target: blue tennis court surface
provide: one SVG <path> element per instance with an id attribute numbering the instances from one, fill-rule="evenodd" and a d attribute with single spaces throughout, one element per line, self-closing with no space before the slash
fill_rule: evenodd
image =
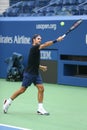
<path id="1" fill-rule="evenodd" d="M 24 128 L 12 126 L 3 124 L 0 124 L 0 130 L 32 130 L 30 129 Z"/>

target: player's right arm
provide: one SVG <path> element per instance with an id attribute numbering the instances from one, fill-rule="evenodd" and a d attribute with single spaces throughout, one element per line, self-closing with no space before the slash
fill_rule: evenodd
<path id="1" fill-rule="evenodd" d="M 59 42 L 63 40 L 63 37 L 61 36 L 56 39 L 57 40 L 52 41 L 48 41 L 40 45 L 39 49 L 43 49 L 44 48 L 52 45 L 57 42 Z"/>

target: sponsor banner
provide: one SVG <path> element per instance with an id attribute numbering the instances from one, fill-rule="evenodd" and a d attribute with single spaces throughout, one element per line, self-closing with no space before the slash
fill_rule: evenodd
<path id="1" fill-rule="evenodd" d="M 58 60 L 58 51 L 56 50 L 41 50 L 40 53 L 41 58 L 40 56 L 41 60 Z"/>

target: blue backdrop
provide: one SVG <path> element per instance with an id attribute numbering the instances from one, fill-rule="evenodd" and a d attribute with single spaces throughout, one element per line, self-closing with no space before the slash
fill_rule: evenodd
<path id="1" fill-rule="evenodd" d="M 56 73 L 59 73 L 58 79 L 58 83 L 63 84 L 64 84 L 63 80 L 62 80 L 64 77 L 63 72 L 64 67 L 63 65 L 65 61 L 61 60 L 60 56 L 63 55 L 80 55 L 87 56 L 87 28 L 86 30 L 87 24 L 87 20 L 86 16 L 77 16 L 79 17 L 73 16 L 67 16 L 69 17 L 63 16 L 60 16 L 56 17 L 26 17 L 4 18 L 0 18 L 0 77 L 2 78 L 6 77 L 7 64 L 4 62 L 6 58 L 11 56 L 13 52 L 21 53 L 23 56 L 24 57 L 23 62 L 24 66 L 26 66 L 27 60 L 27 58 L 31 44 L 31 39 L 34 34 L 40 34 L 42 37 L 42 43 L 49 40 L 53 40 L 67 31 L 67 30 L 77 19 L 81 18 L 83 19 L 83 23 L 75 30 L 68 35 L 62 42 L 55 44 L 47 48 L 41 52 L 41 59 L 48 60 L 54 60 L 58 61 L 58 72 Z M 61 20 L 65 22 L 65 25 L 63 26 L 60 25 Z M 87 61 L 85 63 L 87 66 Z M 67 84 L 68 84 L 68 82 L 64 83 Z M 75 84 L 78 85 L 80 84 Z"/>

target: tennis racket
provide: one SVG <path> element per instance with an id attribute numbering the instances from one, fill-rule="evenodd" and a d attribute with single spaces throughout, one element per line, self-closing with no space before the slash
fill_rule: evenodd
<path id="1" fill-rule="evenodd" d="M 63 38 L 67 36 L 70 32 L 77 28 L 82 22 L 84 20 L 80 19 L 76 21 L 69 29 L 70 30 L 67 30 L 65 34 L 62 35 Z"/>

